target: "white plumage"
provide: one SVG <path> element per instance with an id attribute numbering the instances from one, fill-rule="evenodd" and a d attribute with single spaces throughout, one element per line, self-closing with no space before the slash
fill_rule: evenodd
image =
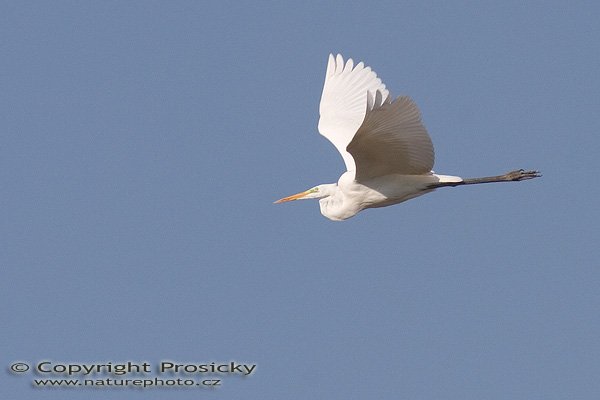
<path id="1" fill-rule="evenodd" d="M 438 175 L 433 172 L 434 156 L 433 144 L 422 122 L 418 106 L 408 97 L 402 96 L 393 100 L 388 90 L 372 69 L 361 62 L 355 66 L 352 58 L 345 61 L 340 54 L 329 56 L 324 86 L 320 104 L 319 132 L 336 146 L 343 159 L 347 170 L 340 178 L 337 184 L 323 184 L 300 193 L 280 199 L 276 203 L 300 199 L 319 198 L 322 214 L 332 220 L 344 220 L 367 208 L 381 207 L 402 202 L 429 192 L 438 187 L 478 183 L 524 180 L 539 176 L 538 172 L 520 170 L 499 176 L 485 178 L 463 179 L 457 176 Z"/>

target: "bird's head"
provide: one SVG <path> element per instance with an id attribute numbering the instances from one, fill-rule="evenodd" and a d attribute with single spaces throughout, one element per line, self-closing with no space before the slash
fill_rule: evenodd
<path id="1" fill-rule="evenodd" d="M 323 184 L 314 187 L 303 192 L 298 193 L 278 200 L 274 202 L 275 204 L 280 203 L 296 200 L 305 199 L 318 199 L 333 195 L 336 192 L 337 184 Z"/>

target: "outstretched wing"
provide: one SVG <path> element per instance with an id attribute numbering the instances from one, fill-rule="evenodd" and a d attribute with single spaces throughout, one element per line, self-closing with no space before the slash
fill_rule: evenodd
<path id="1" fill-rule="evenodd" d="M 408 175 L 429 173 L 433 167 L 434 161 L 434 151 L 432 142 L 422 122 L 419 110 L 415 103 L 408 97 L 403 96 L 391 101 L 387 92 L 383 93 L 378 91 L 374 94 L 370 93 L 367 96 L 366 115 L 360 127 L 347 147 L 348 152 L 352 155 L 356 166 L 356 172 L 355 179 L 361 181 L 371 178 L 391 174 L 404 174 Z"/>
<path id="2" fill-rule="evenodd" d="M 335 58 L 330 53 L 320 105 L 320 118 L 318 126 L 319 132 L 334 144 L 344 160 L 347 170 L 351 171 L 355 170 L 355 161 L 351 154 L 347 152 L 347 147 L 363 122 L 367 108 L 367 93 L 375 99 L 375 93 L 380 93 L 379 102 L 380 106 L 389 94 L 381 80 L 371 68 L 366 66 L 361 62 L 355 66 L 352 59 L 348 59 L 345 64 L 342 56 L 338 54 Z"/>

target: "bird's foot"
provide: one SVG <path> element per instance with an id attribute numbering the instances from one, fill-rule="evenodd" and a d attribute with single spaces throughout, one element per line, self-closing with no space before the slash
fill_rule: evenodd
<path id="1" fill-rule="evenodd" d="M 531 179 L 535 178 L 540 177 L 542 176 L 540 172 L 538 171 L 526 171 L 522 169 L 512 171 L 504 175 L 508 181 L 518 181 Z"/>

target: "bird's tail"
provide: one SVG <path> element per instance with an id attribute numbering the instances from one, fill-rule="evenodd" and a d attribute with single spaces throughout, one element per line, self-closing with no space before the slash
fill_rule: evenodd
<path id="1" fill-rule="evenodd" d="M 463 182 L 463 178 L 457 176 L 443 175 L 434 174 L 434 176 L 438 178 L 438 182 L 441 183 L 458 183 Z"/>

